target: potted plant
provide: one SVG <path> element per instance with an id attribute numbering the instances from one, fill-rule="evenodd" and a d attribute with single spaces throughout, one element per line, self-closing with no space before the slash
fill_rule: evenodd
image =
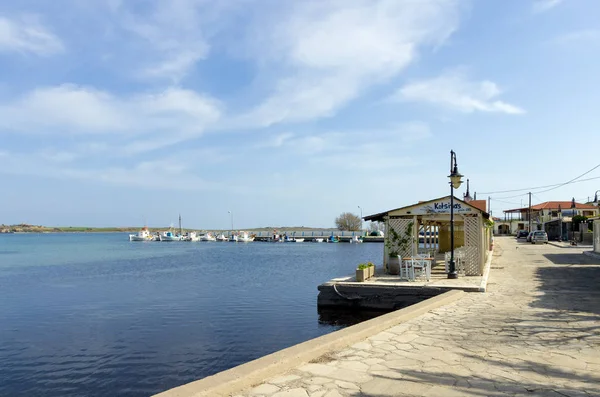
<path id="1" fill-rule="evenodd" d="M 369 272 L 368 267 L 366 264 L 362 263 L 360 264 L 359 264 L 356 270 L 356 278 L 357 282 L 363 282 L 369 278 Z"/>
<path id="2" fill-rule="evenodd" d="M 375 266 L 372 262 L 368 262 L 367 265 L 369 272 L 369 278 L 374 276 L 375 272 Z"/>
<path id="3" fill-rule="evenodd" d="M 386 246 L 388 249 L 388 273 L 391 274 L 396 275 L 400 273 L 400 259 L 399 255 L 405 252 L 412 240 L 412 232 L 413 222 L 408 224 L 402 236 L 392 228 L 389 228 L 388 235 L 386 242 Z"/>

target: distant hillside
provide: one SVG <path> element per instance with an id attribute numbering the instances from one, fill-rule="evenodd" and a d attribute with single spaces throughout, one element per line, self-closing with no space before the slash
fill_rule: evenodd
<path id="1" fill-rule="evenodd" d="M 11 225 L 6 225 L 2 224 L 0 227 L 0 233 L 37 233 L 84 232 L 96 233 L 107 232 L 137 232 L 141 227 L 96 227 L 62 226 L 52 227 L 46 226 L 25 224 Z M 314 228 L 302 226 L 298 227 L 274 226 L 268 226 L 270 227 L 252 228 L 243 229 L 254 232 L 269 232 L 275 230 L 282 232 L 287 230 L 294 231 L 338 231 L 334 228 Z M 148 228 L 152 232 L 168 230 L 169 227 Z M 182 228 L 184 232 L 191 231 L 206 230 L 204 229 Z M 227 231 L 230 229 L 208 229 L 212 231 Z"/>

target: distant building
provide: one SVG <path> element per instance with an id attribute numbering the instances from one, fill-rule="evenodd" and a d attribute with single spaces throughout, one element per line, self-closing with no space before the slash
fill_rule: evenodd
<path id="1" fill-rule="evenodd" d="M 549 239 L 558 239 L 559 237 L 564 240 L 572 239 L 570 234 L 573 230 L 571 223 L 573 216 L 581 215 L 589 218 L 594 217 L 599 215 L 599 207 L 591 204 L 575 203 L 575 209 L 571 209 L 572 201 L 550 201 L 538 204 L 528 207 L 506 210 L 504 212 L 505 216 L 503 220 L 495 222 L 494 231 L 497 234 L 514 234 L 520 230 L 529 230 L 530 220 L 531 222 L 531 230 L 545 230 L 548 234 Z"/>

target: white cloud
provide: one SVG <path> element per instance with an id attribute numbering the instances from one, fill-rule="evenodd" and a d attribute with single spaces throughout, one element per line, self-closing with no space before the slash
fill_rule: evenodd
<path id="1" fill-rule="evenodd" d="M 205 58 L 210 51 L 210 47 L 205 30 L 208 30 L 209 20 L 214 23 L 215 16 L 223 6 L 209 3 L 203 0 L 174 0 L 149 3 L 142 7 L 137 6 L 130 8 L 132 3 L 124 2 L 113 3 L 110 8 L 117 19 L 121 21 L 122 27 L 135 35 L 151 48 L 148 63 L 141 71 L 141 76 L 156 78 L 165 78 L 177 82 L 187 75 L 197 62 Z"/>
<path id="2" fill-rule="evenodd" d="M 192 91 L 174 87 L 155 93 L 146 93 L 129 96 L 118 96 L 91 88 L 72 85 L 63 85 L 54 87 L 39 88 L 10 103 L 0 105 L 0 127 L 7 131 L 42 134 L 46 133 L 144 135 L 146 140 L 155 136 L 181 139 L 201 134 L 206 126 L 218 120 L 220 116 L 219 104 L 215 100 Z"/>
<path id="3" fill-rule="evenodd" d="M 182 163 L 179 158 L 164 158 L 148 161 L 141 161 L 129 167 L 120 166 L 91 168 L 84 164 L 74 165 L 67 164 L 66 159 L 50 158 L 44 152 L 35 154 L 11 153 L 3 156 L 3 167 L 0 167 L 0 174 L 29 175 L 61 179 L 70 179 L 89 182 L 100 182 L 113 185 L 132 187 L 139 187 L 163 190 L 201 191 L 212 191 L 229 190 L 225 183 L 218 182 L 212 182 L 197 176 L 191 167 L 191 163 Z"/>
<path id="4" fill-rule="evenodd" d="M 541 13 L 549 10 L 557 6 L 564 1 L 562 0 L 535 0 L 532 7 L 534 13 Z"/>
<path id="5" fill-rule="evenodd" d="M 37 17 L 30 16 L 21 18 L 16 20 L 11 20 L 5 17 L 0 16 L 0 51 L 31 53 L 42 56 L 50 55 L 64 51 L 64 46 L 60 39 L 43 26 L 39 21 Z"/>
<path id="6" fill-rule="evenodd" d="M 467 113 L 476 112 L 494 112 L 510 114 L 523 114 L 524 110 L 514 105 L 496 99 L 501 93 L 501 89 L 492 81 L 469 81 L 462 72 L 450 72 L 429 80 L 423 80 L 410 83 L 400 89 L 392 96 L 392 100 L 423 102 L 444 106 L 449 108 Z"/>
<path id="7" fill-rule="evenodd" d="M 414 60 L 421 47 L 440 45 L 458 26 L 458 1 L 450 0 L 416 2 L 411 0 L 370 0 L 336 1 L 327 1 L 297 2 L 289 13 L 276 16 L 280 20 L 274 23 L 269 35 L 248 38 L 256 42 L 255 56 L 268 73 L 272 73 L 271 64 L 281 62 L 284 66 L 271 94 L 261 103 L 237 120 L 239 125 L 266 126 L 282 122 L 298 122 L 332 115 L 348 102 L 354 99 L 370 86 L 383 82 L 396 75 Z"/>

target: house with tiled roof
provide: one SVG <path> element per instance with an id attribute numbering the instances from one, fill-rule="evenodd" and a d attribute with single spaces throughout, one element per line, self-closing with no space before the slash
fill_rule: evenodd
<path id="1" fill-rule="evenodd" d="M 556 239 L 560 237 L 563 239 L 571 239 L 570 233 L 573 229 L 571 226 L 572 217 L 579 215 L 589 218 L 600 215 L 598 206 L 591 204 L 578 203 L 573 200 L 569 201 L 550 201 L 541 203 L 528 207 L 504 210 L 505 220 L 495 223 L 499 234 L 513 234 L 520 230 L 530 230 L 529 225 L 531 222 L 531 230 L 546 230 L 550 239 Z"/>

